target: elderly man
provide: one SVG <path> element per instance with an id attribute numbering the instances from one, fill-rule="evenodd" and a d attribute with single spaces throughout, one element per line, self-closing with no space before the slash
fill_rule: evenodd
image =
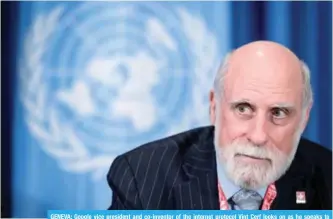
<path id="1" fill-rule="evenodd" d="M 210 94 L 210 117 L 213 127 L 202 127 L 146 144 L 116 158 L 112 165 L 108 175 L 108 182 L 113 192 L 113 200 L 109 209 L 258 209 L 332 209 L 332 152 L 308 140 L 301 138 L 309 117 L 312 104 L 312 93 L 310 82 L 309 69 L 290 50 L 274 42 L 258 41 L 243 46 L 231 53 L 222 64 L 216 76 L 213 90 Z"/>

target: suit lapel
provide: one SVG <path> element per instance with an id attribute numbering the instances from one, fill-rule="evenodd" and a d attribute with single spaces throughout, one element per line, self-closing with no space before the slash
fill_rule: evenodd
<path id="1" fill-rule="evenodd" d="M 216 164 L 215 151 L 213 143 L 213 129 L 209 129 L 201 137 L 197 142 L 192 145 L 187 153 L 185 154 L 183 168 L 187 178 L 185 182 L 175 187 L 173 190 L 174 197 L 178 197 L 173 200 L 176 208 L 177 209 L 195 210 L 204 209 L 218 210 L 217 174 L 216 169 Z"/>
<path id="2" fill-rule="evenodd" d="M 289 169 L 284 176 L 283 176 L 275 183 L 277 191 L 277 196 L 271 207 L 272 210 L 300 210 L 311 209 L 311 206 L 316 203 L 313 203 L 315 192 L 313 185 L 311 184 L 313 176 L 313 167 L 307 164 L 300 155 L 296 155 L 294 160 L 292 164 Z M 297 192 L 301 192 L 305 195 L 306 203 L 298 203 L 301 198 L 297 196 Z"/>

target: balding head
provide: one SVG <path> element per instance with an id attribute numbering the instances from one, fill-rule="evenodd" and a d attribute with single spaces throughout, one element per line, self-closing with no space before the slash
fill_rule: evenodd
<path id="1" fill-rule="evenodd" d="M 312 99 L 308 68 L 289 49 L 277 43 L 265 41 L 258 41 L 243 46 L 232 52 L 221 66 L 215 81 L 215 87 L 210 96 L 210 109 L 211 121 L 215 128 L 215 146 L 224 168 L 230 179 L 237 185 L 251 189 L 257 189 L 275 181 L 287 170 L 293 159 L 299 140 L 308 120 Z"/>
<path id="2" fill-rule="evenodd" d="M 298 59 L 298 58 L 292 51 L 280 44 L 268 41 L 257 41 L 245 45 L 227 54 L 219 68 L 214 81 L 214 88 L 216 95 L 221 96 L 223 92 L 225 79 L 231 74 L 237 72 L 237 68 L 245 68 L 244 74 L 258 74 L 258 77 L 261 69 L 262 71 L 266 65 L 270 69 L 274 69 L 274 71 L 267 71 L 266 76 L 272 76 L 270 80 L 274 81 L 278 78 L 284 77 L 292 83 L 299 82 L 302 87 L 302 103 L 304 108 L 306 108 L 313 103 L 313 96 L 310 81 L 310 72 L 306 64 Z"/>

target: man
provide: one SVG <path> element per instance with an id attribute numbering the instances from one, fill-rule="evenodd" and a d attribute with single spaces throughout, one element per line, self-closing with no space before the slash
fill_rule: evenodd
<path id="1" fill-rule="evenodd" d="M 213 90 L 210 94 L 210 119 L 214 127 L 201 127 L 144 145 L 122 155 L 115 159 L 108 174 L 108 181 L 113 193 L 113 200 L 109 209 L 269 209 L 332 209 L 332 151 L 300 137 L 308 121 L 312 104 L 312 94 L 308 68 L 290 50 L 274 42 L 258 41 L 243 46 L 231 53 L 224 62 L 217 73 Z"/>

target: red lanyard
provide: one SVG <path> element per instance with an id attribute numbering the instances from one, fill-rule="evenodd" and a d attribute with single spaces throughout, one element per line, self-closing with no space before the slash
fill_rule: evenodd
<path id="1" fill-rule="evenodd" d="M 274 184 L 270 184 L 268 187 L 264 197 L 263 205 L 262 206 L 262 210 L 269 210 L 272 203 L 276 197 L 277 191 L 276 193 L 276 188 Z M 220 210 L 229 210 L 229 205 L 227 200 L 221 187 L 220 183 L 218 183 L 219 200 L 220 206 Z"/>

